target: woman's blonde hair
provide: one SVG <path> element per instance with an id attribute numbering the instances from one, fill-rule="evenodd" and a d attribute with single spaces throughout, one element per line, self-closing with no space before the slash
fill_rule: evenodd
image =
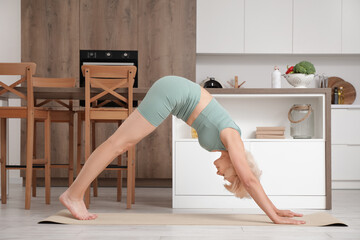
<path id="1" fill-rule="evenodd" d="M 227 179 L 232 176 L 235 176 L 234 180 L 232 183 L 223 185 L 225 188 L 232 193 L 237 197 L 242 198 L 250 198 L 250 196 L 246 189 L 244 185 L 236 174 L 235 170 L 232 165 L 229 168 L 225 170 L 224 175 L 225 179 Z M 260 179 L 262 172 L 258 167 L 251 153 L 245 150 L 247 162 L 252 172 L 257 179 Z"/>

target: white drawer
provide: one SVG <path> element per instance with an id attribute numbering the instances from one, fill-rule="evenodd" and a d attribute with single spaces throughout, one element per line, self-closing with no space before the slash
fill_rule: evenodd
<path id="1" fill-rule="evenodd" d="M 332 180 L 360 180 L 360 145 L 332 145 Z"/>
<path id="2" fill-rule="evenodd" d="M 350 109 L 332 109 L 331 112 L 332 113 L 331 120 L 332 118 L 331 124 L 332 136 L 331 141 L 332 139 L 332 144 L 360 144 L 360 109 L 354 109 L 348 108 Z"/>
<path id="3" fill-rule="evenodd" d="M 263 173 L 261 177 L 261 182 L 267 194 L 272 196 L 279 195 L 325 195 L 325 142 L 313 142 L 255 142 L 251 144 L 251 151 Z"/>
<path id="4" fill-rule="evenodd" d="M 325 142 L 270 142 L 244 142 L 245 148 L 251 152 L 263 173 L 260 180 L 267 194 L 272 196 L 297 195 L 325 195 Z M 175 195 L 181 195 L 204 196 L 209 195 L 213 196 L 220 195 L 232 195 L 222 186 L 225 182 L 222 177 L 216 174 L 216 169 L 212 162 L 220 156 L 220 153 L 210 153 L 200 147 L 197 142 L 179 142 L 175 142 L 175 148 L 174 177 Z"/>
<path id="5" fill-rule="evenodd" d="M 175 195 L 195 195 L 199 196 L 204 195 L 233 195 L 225 189 L 223 185 L 225 184 L 223 177 L 216 174 L 217 170 L 213 163 L 217 159 L 220 157 L 221 153 L 209 152 L 200 147 L 199 142 L 175 142 L 175 157 L 176 159 L 174 163 L 175 173 Z M 244 144 L 246 148 L 246 143 L 244 143 Z"/>

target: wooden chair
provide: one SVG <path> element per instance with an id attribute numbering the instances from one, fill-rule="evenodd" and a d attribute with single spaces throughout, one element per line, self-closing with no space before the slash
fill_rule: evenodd
<path id="1" fill-rule="evenodd" d="M 85 77 L 85 111 L 83 116 L 81 112 L 78 116 L 78 130 L 81 131 L 81 119 L 85 118 L 85 161 L 90 155 L 90 145 L 91 122 L 103 122 L 114 121 L 120 123 L 120 121 L 124 120 L 133 112 L 133 87 L 136 70 L 136 66 L 110 66 L 82 65 L 82 72 Z M 118 171 L 118 202 L 121 198 L 121 170 L 127 170 L 127 208 L 130 208 L 134 198 L 135 160 L 135 147 L 128 150 L 127 166 L 121 165 L 121 158 L 118 159 L 118 165 L 110 165 L 104 170 L 114 170 Z M 119 88 L 123 88 L 127 89 L 127 96 L 120 94 L 114 91 Z M 98 101 L 107 94 L 111 95 L 112 99 L 99 103 Z M 90 198 L 89 188 L 85 196 L 85 202 L 87 206 L 89 206 Z M 93 88 L 101 89 L 101 92 L 91 97 L 91 89 Z M 109 102 L 113 102 L 119 105 L 119 107 L 105 107 L 103 106 Z M 95 133 L 93 124 L 93 137 Z M 77 134 L 81 137 L 81 132 Z M 93 139 L 93 148 L 94 146 L 94 136 Z M 78 159 L 78 164 L 80 164 L 79 157 Z"/>
<path id="2" fill-rule="evenodd" d="M 51 122 L 60 123 L 68 123 L 69 127 L 69 137 L 68 141 L 69 145 L 69 151 L 68 160 L 66 164 L 55 164 L 51 163 L 51 168 L 57 168 L 55 169 L 63 168 L 68 169 L 68 187 L 72 184 L 74 177 L 74 171 L 73 173 L 74 165 L 73 161 L 74 151 L 74 116 L 73 103 L 70 99 L 68 103 L 61 100 L 55 99 L 49 99 L 37 101 L 35 98 L 35 107 L 45 107 L 50 112 L 50 116 Z M 75 87 L 75 78 L 55 78 L 33 77 L 33 83 L 38 87 L 43 87 L 66 88 Z M 33 171 L 33 191 L 32 191 L 34 198 L 36 195 L 36 168 Z M 36 125 L 37 121 L 35 121 L 34 140 L 34 158 L 36 155 Z M 63 107 L 63 109 L 59 109 L 58 106 L 49 106 L 48 103 L 55 102 L 59 105 Z"/>
<path id="3" fill-rule="evenodd" d="M 31 199 L 31 192 L 32 174 L 33 168 L 45 168 L 45 190 L 46 204 L 50 204 L 50 123 L 50 113 L 43 109 L 34 107 L 33 87 L 37 85 L 33 83 L 32 76 L 35 72 L 36 68 L 36 63 L 0 63 L 0 75 L 21 75 L 22 78 L 10 85 L 0 82 L 0 96 L 7 93 L 10 93 L 26 101 L 26 106 L 18 107 L 0 107 L 1 129 L 1 189 L 2 203 L 6 205 L 6 170 L 19 169 L 26 169 L 25 200 L 25 209 L 30 209 Z M 6 135 L 6 120 L 9 118 L 21 118 L 27 120 L 26 135 L 26 165 L 7 165 L 6 160 L 7 150 Z M 45 131 L 44 138 L 45 147 L 44 148 L 44 159 L 33 159 L 33 147 L 34 125 L 35 119 L 45 122 L 44 127 Z M 26 84 L 27 88 L 27 91 L 26 95 L 16 90 L 15 87 L 22 83 Z"/>

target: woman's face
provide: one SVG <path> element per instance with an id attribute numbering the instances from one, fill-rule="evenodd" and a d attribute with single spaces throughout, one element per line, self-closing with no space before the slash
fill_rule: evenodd
<path id="1" fill-rule="evenodd" d="M 228 155 L 224 154 L 222 154 L 222 156 L 218 159 L 214 161 L 214 165 L 215 165 L 218 171 L 217 172 L 218 175 L 223 176 L 224 176 L 227 181 L 232 182 L 236 176 L 235 170 L 233 168 L 232 164 Z M 229 172 L 230 171 L 232 172 Z"/>

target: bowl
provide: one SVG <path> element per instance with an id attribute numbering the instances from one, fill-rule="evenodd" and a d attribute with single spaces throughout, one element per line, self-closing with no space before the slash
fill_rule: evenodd
<path id="1" fill-rule="evenodd" d="M 289 84 L 297 88 L 304 88 L 308 87 L 311 82 L 312 82 L 314 78 L 314 74 L 302 74 L 296 73 L 294 74 L 283 74 L 283 77 L 287 80 Z"/>

